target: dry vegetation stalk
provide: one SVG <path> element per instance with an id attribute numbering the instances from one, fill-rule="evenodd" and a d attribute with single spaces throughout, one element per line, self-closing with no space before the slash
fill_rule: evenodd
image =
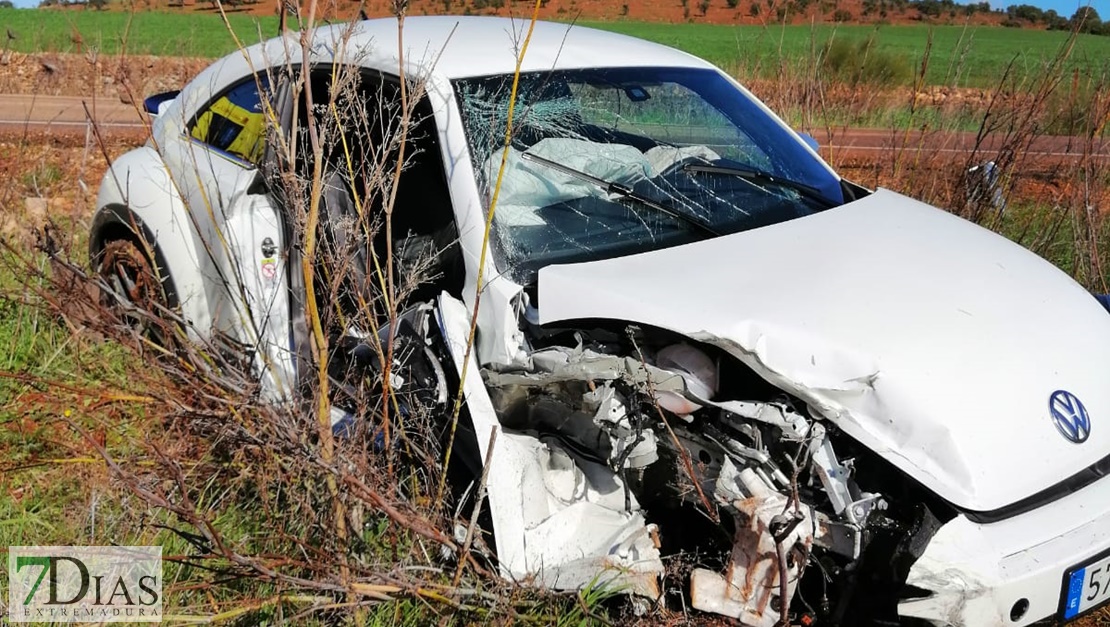
<path id="1" fill-rule="evenodd" d="M 461 381 L 466 382 L 473 346 L 475 341 L 483 284 L 492 227 L 506 167 L 513 134 L 513 123 L 521 68 L 530 42 L 543 0 L 536 0 L 526 34 L 518 52 L 509 99 L 502 155 L 484 226 L 482 247 L 479 259 L 471 319 L 461 369 Z M 450 463 L 459 419 L 464 399 L 464 385 L 460 384 L 454 403 L 451 420 L 451 425 L 445 455 L 445 464 Z M 436 502 L 441 502 L 446 488 L 446 475 L 441 478 L 437 494 Z"/>

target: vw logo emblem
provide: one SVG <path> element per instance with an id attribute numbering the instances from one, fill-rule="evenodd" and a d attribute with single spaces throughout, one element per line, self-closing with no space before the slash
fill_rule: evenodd
<path id="1" fill-rule="evenodd" d="M 1088 412 L 1080 400 L 1072 393 L 1062 390 L 1058 390 L 1051 394 L 1049 405 L 1052 418 L 1056 427 L 1065 438 L 1074 443 L 1081 444 L 1088 439 L 1090 432 L 1090 422 Z"/>

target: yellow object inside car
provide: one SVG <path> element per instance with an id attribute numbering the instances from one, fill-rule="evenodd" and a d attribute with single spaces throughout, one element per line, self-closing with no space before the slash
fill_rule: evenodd
<path id="1" fill-rule="evenodd" d="M 233 89 L 210 105 L 207 109 L 198 116 L 191 132 L 192 137 L 216 148 L 252 163 L 258 163 L 261 158 L 264 146 L 263 140 L 265 125 L 261 103 L 256 83 L 252 80 Z"/>

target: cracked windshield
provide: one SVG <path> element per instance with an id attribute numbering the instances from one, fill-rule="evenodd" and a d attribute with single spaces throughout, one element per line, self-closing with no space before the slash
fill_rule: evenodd
<path id="1" fill-rule="evenodd" d="M 503 149 L 512 82 L 511 74 L 454 81 L 481 192 L 487 205 L 491 200 L 503 158 L 506 163 L 496 210 L 494 248 L 500 265 L 514 281 L 531 286 L 539 268 L 551 264 L 595 260 L 646 251 L 791 220 L 843 203 L 839 180 L 757 104 L 715 71 L 665 68 L 619 68 L 526 73 L 521 76 L 511 142 L 506 156 Z"/>

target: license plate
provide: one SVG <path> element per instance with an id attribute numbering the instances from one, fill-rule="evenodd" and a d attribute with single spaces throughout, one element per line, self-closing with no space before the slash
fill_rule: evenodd
<path id="1" fill-rule="evenodd" d="M 1110 602 L 1110 555 L 1104 555 L 1065 573 L 1062 605 L 1063 609 L 1063 620 L 1070 620 L 1098 607 Z"/>

